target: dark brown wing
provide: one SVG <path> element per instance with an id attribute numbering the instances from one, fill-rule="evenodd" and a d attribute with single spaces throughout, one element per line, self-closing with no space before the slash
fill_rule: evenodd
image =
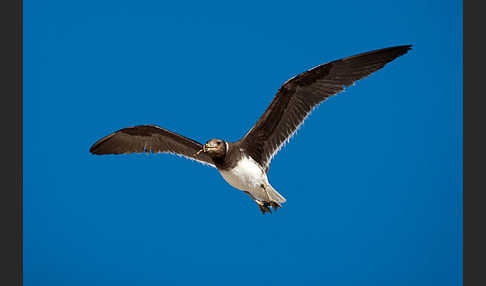
<path id="1" fill-rule="evenodd" d="M 89 151 L 93 154 L 99 155 L 110 154 L 143 153 L 142 152 L 151 153 L 171 153 L 181 155 L 189 159 L 195 160 L 214 167 L 214 163 L 210 157 L 203 153 L 197 155 L 193 155 L 202 148 L 202 144 L 190 139 L 157 126 L 149 125 L 144 125 L 132 127 L 124 128 L 105 137 L 93 144 Z"/>
<path id="2" fill-rule="evenodd" d="M 340 92 L 346 87 L 380 69 L 396 58 L 406 53 L 410 49 L 411 45 L 386 48 L 365 53 L 338 60 L 318 66 L 294 77 L 283 84 L 269 106 L 252 129 L 241 140 L 242 147 L 258 162 L 268 170 L 269 163 L 285 142 L 289 140 L 305 119 L 316 106 L 327 98 Z"/>

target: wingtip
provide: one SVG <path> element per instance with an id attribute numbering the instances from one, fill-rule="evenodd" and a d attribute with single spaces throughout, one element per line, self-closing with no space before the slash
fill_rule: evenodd
<path id="1" fill-rule="evenodd" d="M 406 44 L 408 45 L 391 46 L 393 47 L 386 48 L 382 50 L 394 51 L 398 51 L 399 54 L 402 55 L 406 53 L 413 48 L 411 44 Z"/>
<path id="2" fill-rule="evenodd" d="M 398 49 L 402 51 L 401 55 L 406 53 L 410 50 L 412 49 L 412 44 L 406 44 L 408 45 L 404 45 L 392 47 L 392 49 Z"/>
<path id="3" fill-rule="evenodd" d="M 411 50 L 413 46 L 412 44 L 409 44 L 401 46 L 403 48 L 407 51 Z"/>
<path id="4" fill-rule="evenodd" d="M 336 61 L 346 61 L 358 58 L 376 54 L 387 54 L 391 56 L 391 60 L 390 61 L 405 54 L 410 50 L 412 49 L 412 45 L 410 44 L 406 44 L 408 45 L 404 45 L 392 46 L 363 53 L 347 57 Z"/>
<path id="5" fill-rule="evenodd" d="M 90 153 L 94 155 L 100 155 L 97 151 L 98 144 L 96 143 L 94 144 L 90 147 L 89 152 Z"/>
<path id="6" fill-rule="evenodd" d="M 99 155 L 108 154 L 102 151 L 104 149 L 99 147 L 103 145 L 102 144 L 107 140 L 103 140 L 106 138 L 103 138 L 101 139 L 95 143 L 90 147 L 89 152 L 90 153 L 94 155 Z"/>
<path id="7" fill-rule="evenodd" d="M 398 57 L 402 56 L 406 54 L 412 49 L 412 45 L 410 44 L 406 44 L 408 45 L 403 45 L 395 46 L 387 48 L 381 50 L 377 50 L 377 52 L 382 52 L 389 53 L 392 55 L 392 59 L 390 61 Z"/>
<path id="8" fill-rule="evenodd" d="M 103 148 L 100 149 L 99 147 L 103 145 L 103 143 L 104 143 L 110 139 L 116 134 L 120 131 L 117 131 L 102 138 L 96 142 L 90 147 L 89 152 L 94 155 L 100 155 L 107 154 L 102 151 Z"/>
<path id="9" fill-rule="evenodd" d="M 93 144 L 91 146 L 89 149 L 89 152 L 94 155 L 99 155 L 99 147 L 105 140 L 106 142 L 106 138 L 110 136 L 107 136 L 97 141 Z"/>

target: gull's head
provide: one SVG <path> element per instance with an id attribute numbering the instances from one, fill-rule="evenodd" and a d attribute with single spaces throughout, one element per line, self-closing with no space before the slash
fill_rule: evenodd
<path id="1" fill-rule="evenodd" d="M 222 157 L 227 153 L 226 146 L 227 145 L 225 141 L 220 139 L 211 139 L 204 144 L 203 147 L 198 153 L 202 152 L 206 153 L 212 157 L 214 158 L 221 157 Z"/>

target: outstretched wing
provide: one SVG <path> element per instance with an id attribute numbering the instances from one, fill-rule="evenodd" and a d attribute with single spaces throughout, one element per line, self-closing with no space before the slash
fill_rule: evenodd
<path id="1" fill-rule="evenodd" d="M 132 127 L 124 128 L 105 137 L 93 144 L 89 151 L 93 154 L 99 155 L 108 154 L 147 153 L 169 153 L 181 155 L 185 157 L 214 167 L 212 159 L 204 153 L 194 154 L 202 148 L 202 144 L 190 139 L 175 133 L 153 125 L 143 125 Z"/>
<path id="2" fill-rule="evenodd" d="M 315 107 L 327 98 L 340 92 L 346 87 L 352 85 L 357 80 L 364 78 L 383 67 L 396 58 L 406 53 L 412 45 L 406 45 L 382 49 L 356 55 L 327 63 L 316 67 L 292 78 L 283 84 L 269 106 L 252 129 L 241 139 L 242 147 L 258 162 L 268 170 L 271 159 L 276 154 L 286 141 L 290 140 L 295 132 Z"/>

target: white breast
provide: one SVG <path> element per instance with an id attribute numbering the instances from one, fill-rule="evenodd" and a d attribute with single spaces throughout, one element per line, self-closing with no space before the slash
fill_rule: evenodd
<path id="1" fill-rule="evenodd" d="M 232 186 L 240 190 L 245 191 L 251 192 L 254 190 L 259 189 L 261 184 L 268 184 L 266 173 L 262 169 L 256 161 L 249 157 L 243 157 L 237 164 L 234 168 L 226 171 L 220 171 L 221 174 L 226 181 Z"/>

